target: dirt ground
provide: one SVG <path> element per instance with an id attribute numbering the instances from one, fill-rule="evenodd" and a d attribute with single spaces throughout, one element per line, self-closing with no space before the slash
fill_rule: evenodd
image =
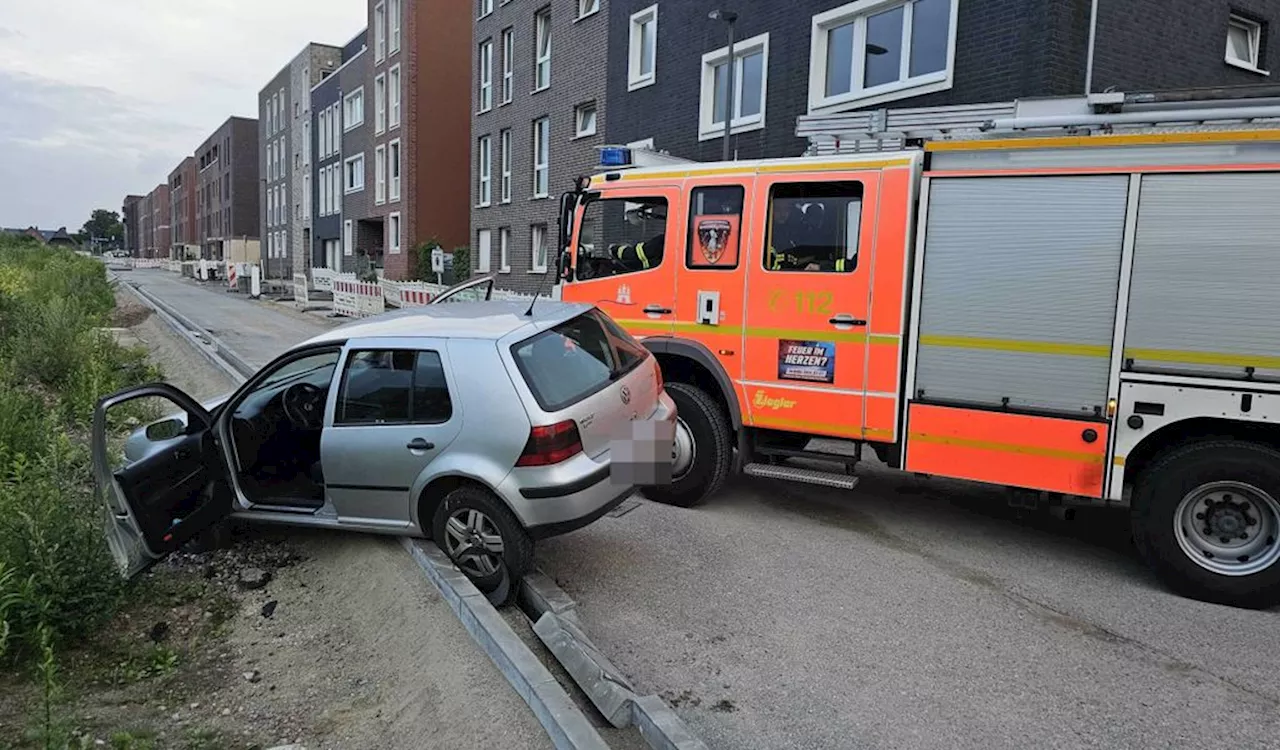
<path id="1" fill-rule="evenodd" d="M 80 736 L 78 747 L 147 748 L 268 748 L 296 743 L 308 748 L 548 748 L 552 745 L 530 711 L 470 637 L 394 538 L 267 527 L 237 527 L 231 547 L 209 553 L 175 555 L 143 576 L 117 620 L 95 642 L 61 656 L 60 671 L 65 690 L 54 717 Z M 121 340 L 145 345 L 171 382 L 199 399 L 220 395 L 235 386 L 126 292 L 120 292 L 115 323 Z M 39 747 L 27 734 L 41 712 L 40 690 L 26 676 L 0 675 L 0 747 Z"/>

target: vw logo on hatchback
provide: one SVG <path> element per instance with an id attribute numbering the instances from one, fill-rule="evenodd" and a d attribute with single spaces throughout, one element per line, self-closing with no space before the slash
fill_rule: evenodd
<path id="1" fill-rule="evenodd" d="M 631 393 L 629 387 L 624 385 L 620 390 L 620 394 L 621 400 L 624 405 L 629 404 L 631 400 Z"/>

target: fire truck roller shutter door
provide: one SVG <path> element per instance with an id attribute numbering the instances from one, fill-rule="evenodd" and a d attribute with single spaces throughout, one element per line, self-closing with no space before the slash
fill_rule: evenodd
<path id="1" fill-rule="evenodd" d="M 1124 355 L 1136 371 L 1175 372 L 1233 378 L 1247 377 L 1250 366 L 1256 379 L 1280 380 L 1280 326 L 1276 325 L 1277 281 L 1280 277 L 1280 211 L 1280 172 L 1143 175 L 1141 187 Z"/>
<path id="2" fill-rule="evenodd" d="M 915 399 L 929 402 L 1029 409 L 1092 416 L 1106 404 L 1129 176 L 1053 176 L 933 179 L 926 228 Z"/>

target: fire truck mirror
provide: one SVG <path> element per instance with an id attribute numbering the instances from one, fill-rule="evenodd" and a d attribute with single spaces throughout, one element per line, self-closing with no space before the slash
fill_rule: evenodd
<path id="1" fill-rule="evenodd" d="M 558 279 L 565 281 L 570 280 L 572 273 L 571 255 L 567 249 L 560 251 L 558 259 Z"/>

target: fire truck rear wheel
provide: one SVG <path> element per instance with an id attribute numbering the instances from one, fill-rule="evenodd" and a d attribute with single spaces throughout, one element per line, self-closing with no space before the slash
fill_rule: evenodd
<path id="1" fill-rule="evenodd" d="M 1163 582 L 1176 591 L 1191 598 L 1245 608 L 1265 608 L 1280 604 L 1280 451 L 1263 445 L 1235 440 L 1217 440 L 1194 443 L 1170 450 L 1143 473 L 1134 492 L 1131 513 L 1135 545 Z"/>
<path id="2" fill-rule="evenodd" d="M 732 458 L 732 433 L 725 414 L 715 400 L 698 388 L 682 383 L 666 383 L 666 390 L 676 405 L 679 422 L 677 431 L 686 431 L 692 443 L 691 460 L 684 472 L 673 472 L 673 482 L 668 485 L 641 488 L 646 497 L 657 502 L 682 507 L 691 507 L 698 504 L 721 487 L 729 474 Z"/>

